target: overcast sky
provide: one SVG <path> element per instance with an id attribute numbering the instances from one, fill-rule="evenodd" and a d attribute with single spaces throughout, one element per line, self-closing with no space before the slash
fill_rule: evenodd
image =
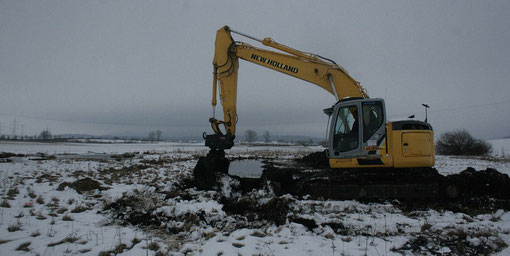
<path id="1" fill-rule="evenodd" d="M 464 128 L 478 137 L 487 139 L 510 136 L 510 17 L 510 1 L 340 1 L 336 0 L 324 1 L 188 1 L 184 0 L 162 1 L 40 1 L 0 0 L 0 133 L 12 135 L 15 118 L 17 135 L 21 134 L 21 123 L 25 134 L 35 134 L 48 127 L 53 133 L 71 133 L 145 135 L 152 130 L 161 129 L 165 136 L 199 135 L 204 131 L 210 132 L 208 120 L 211 113 L 212 64 L 215 31 L 224 25 L 260 38 L 271 37 L 276 41 L 300 50 L 316 53 L 334 60 L 342 66 L 367 89 L 369 96 L 385 98 L 389 120 L 399 120 L 413 114 L 420 120 L 424 119 L 423 103 L 430 104 L 429 119 L 437 134 L 450 130 Z M 315 85 L 246 62 L 240 61 L 238 95 L 239 133 L 251 128 L 261 133 L 266 130 L 272 133 L 324 137 L 327 119 L 321 110 L 335 103 L 334 97 Z M 261 46 L 254 42 L 234 35 L 235 39 Z"/>

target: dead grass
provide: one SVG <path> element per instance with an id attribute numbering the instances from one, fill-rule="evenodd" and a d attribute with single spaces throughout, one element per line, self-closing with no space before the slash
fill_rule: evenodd
<path id="1" fill-rule="evenodd" d="M 150 243 L 146 246 L 148 247 L 143 247 L 141 248 L 148 249 L 154 251 L 158 251 L 160 248 L 159 244 L 156 242 L 154 241 Z"/>
<path id="2" fill-rule="evenodd" d="M 120 243 L 122 244 L 117 245 L 113 250 L 105 251 L 101 251 L 99 254 L 99 256 L 107 256 L 121 254 L 124 250 L 128 248 L 126 244 Z"/>
<path id="3" fill-rule="evenodd" d="M 14 199 L 14 197 L 18 195 L 19 193 L 19 191 L 17 187 L 16 188 L 12 188 L 8 190 L 7 195 L 9 198 Z"/>
<path id="4" fill-rule="evenodd" d="M 135 247 L 133 246 L 141 242 L 142 240 L 136 237 L 135 237 L 131 240 L 132 244 L 132 247 Z"/>
<path id="5" fill-rule="evenodd" d="M 253 232 L 250 234 L 252 236 L 259 237 L 261 238 L 266 236 L 266 234 L 260 231 L 257 230 Z"/>
<path id="6" fill-rule="evenodd" d="M 71 212 L 72 213 L 79 213 L 83 212 L 87 210 L 89 210 L 89 208 L 86 208 L 88 207 L 81 205 L 79 205 L 75 207 Z"/>
<path id="7" fill-rule="evenodd" d="M 21 229 L 21 225 L 19 224 L 11 224 L 13 225 L 9 225 L 7 229 L 9 233 L 10 232 L 14 232 L 22 230 Z"/>
<path id="8" fill-rule="evenodd" d="M 208 233 L 203 233 L 202 236 L 202 238 L 203 236 L 205 240 L 208 240 L 215 236 L 215 232 L 210 232 Z"/>
<path id="9" fill-rule="evenodd" d="M 34 199 L 38 196 L 32 191 L 29 191 L 28 196 L 33 199 Z"/>
<path id="10" fill-rule="evenodd" d="M 55 197 L 54 197 L 45 205 L 52 208 L 58 208 L 59 206 L 59 199 Z"/>
<path id="11" fill-rule="evenodd" d="M 24 251 L 28 252 L 32 250 L 30 249 L 29 248 L 29 247 L 31 243 L 32 242 L 26 242 L 21 244 L 14 250 L 19 251 Z"/>
<path id="12" fill-rule="evenodd" d="M 66 212 L 67 210 L 68 212 L 68 208 L 64 207 L 63 207 L 57 210 L 58 215 L 59 214 L 62 214 Z"/>
<path id="13" fill-rule="evenodd" d="M 71 216 L 67 215 L 64 215 L 62 218 L 63 221 L 74 221 L 74 220 Z"/>
<path id="14" fill-rule="evenodd" d="M 4 199 L 0 205 L 1 207 L 6 208 L 10 208 L 11 206 L 8 201 Z"/>
<path id="15" fill-rule="evenodd" d="M 41 220 L 47 219 L 46 215 L 45 217 L 41 212 L 38 212 L 36 216 L 36 219 Z"/>
<path id="16" fill-rule="evenodd" d="M 57 242 L 54 242 L 47 245 L 48 247 L 52 247 L 66 243 L 73 243 L 77 241 L 78 239 L 77 237 L 73 236 L 69 236 L 65 238 L 64 239 Z"/>
<path id="17" fill-rule="evenodd" d="M 237 248 L 241 248 L 245 246 L 245 245 L 241 243 L 237 243 L 236 242 L 232 243 L 232 247 L 233 246 Z"/>
<path id="18" fill-rule="evenodd" d="M 45 203 L 43 198 L 41 197 L 43 196 L 38 196 L 40 197 L 37 197 L 36 201 L 37 203 L 42 205 L 43 204 Z"/>
<path id="19" fill-rule="evenodd" d="M 11 241 L 13 240 L 0 240 L 0 244 L 3 244 Z"/>

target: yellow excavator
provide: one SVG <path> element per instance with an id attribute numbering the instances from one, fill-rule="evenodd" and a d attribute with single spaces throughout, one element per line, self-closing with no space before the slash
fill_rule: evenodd
<path id="1" fill-rule="evenodd" d="M 409 120 L 386 122 L 385 100 L 378 98 L 369 98 L 365 89 L 340 66 L 333 61 L 315 54 L 300 51 L 276 42 L 270 38 L 258 39 L 225 26 L 217 31 L 213 64 L 213 77 L 212 100 L 213 116 L 209 119 L 214 133 L 209 135 L 204 133 L 205 144 L 210 148 L 208 155 L 200 159 L 195 168 L 195 180 L 205 188 L 211 187 L 214 183 L 214 172 L 227 173 L 229 162 L 225 157 L 224 150 L 233 148 L 236 132 L 237 114 L 236 110 L 238 69 L 240 59 L 301 79 L 316 85 L 332 94 L 336 103 L 331 107 L 324 109 L 324 113 L 329 116 L 326 154 L 331 168 L 400 168 L 433 167 L 435 159 L 433 129 L 428 122 Z M 245 42 L 235 41 L 232 37 L 233 33 L 259 42 L 268 47 L 278 50 L 274 51 L 255 47 Z M 223 112 L 224 120 L 219 120 L 215 117 L 218 89 Z"/>

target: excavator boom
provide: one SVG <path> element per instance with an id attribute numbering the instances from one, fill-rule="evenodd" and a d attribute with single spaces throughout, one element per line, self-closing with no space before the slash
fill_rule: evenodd
<path id="1" fill-rule="evenodd" d="M 217 103 L 217 81 L 219 81 L 220 91 L 220 100 L 223 107 L 225 121 L 219 121 L 213 116 L 211 120 L 214 132 L 220 136 L 227 135 L 232 138 L 236 136 L 236 120 L 238 60 L 239 58 L 244 60 L 306 81 L 316 85 L 322 88 L 335 96 L 336 100 L 342 99 L 347 97 L 362 98 L 368 98 L 364 88 L 346 72 L 343 68 L 331 61 L 325 61 L 316 55 L 305 53 L 284 45 L 276 43 L 272 39 L 268 38 L 261 40 L 248 36 L 252 39 L 259 41 L 265 45 L 284 52 L 283 53 L 257 48 L 246 43 L 238 42 L 234 41 L 231 35 L 230 27 L 226 26 L 217 31 L 215 46 L 215 53 L 213 63 L 213 93 L 212 106 L 215 107 Z M 225 134 L 221 133 L 218 125 L 223 124 L 225 129 Z M 238 33 L 244 36 L 248 35 Z"/>

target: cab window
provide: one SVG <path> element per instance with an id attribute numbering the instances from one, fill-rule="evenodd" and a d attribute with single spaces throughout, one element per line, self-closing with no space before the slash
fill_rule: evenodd
<path id="1" fill-rule="evenodd" d="M 338 114 L 336 120 L 333 141 L 333 145 L 334 149 L 343 152 L 353 150 L 358 148 L 359 140 L 358 110 L 357 106 L 346 106 L 339 108 Z"/>
<path id="2" fill-rule="evenodd" d="M 362 105 L 363 127 L 363 142 L 366 142 L 369 138 L 373 136 L 376 131 L 382 126 L 384 122 L 384 118 L 383 113 L 384 113 L 382 103 L 381 101 L 375 101 L 371 102 L 363 102 Z"/>

